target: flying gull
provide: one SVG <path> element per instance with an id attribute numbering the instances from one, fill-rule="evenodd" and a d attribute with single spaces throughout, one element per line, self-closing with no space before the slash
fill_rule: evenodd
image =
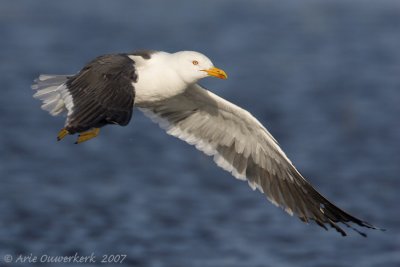
<path id="1" fill-rule="evenodd" d="M 217 165 L 229 172 L 238 179 L 246 180 L 252 189 L 257 189 L 265 194 L 272 203 L 282 208 L 291 215 L 296 215 L 304 222 L 313 221 L 327 230 L 329 225 L 345 237 L 346 233 L 337 223 L 341 223 L 366 237 L 366 234 L 354 228 L 352 224 L 374 229 L 378 229 L 370 224 L 351 215 L 334 205 L 318 192 L 299 172 L 281 149 L 275 139 L 262 124 L 247 111 L 210 92 L 197 83 L 200 79 L 211 76 L 226 80 L 227 74 L 222 70 L 215 67 L 209 58 L 199 52 L 187 51 L 172 53 L 157 51 L 140 51 L 132 53 L 110 54 L 97 57 L 86 65 L 76 75 L 40 75 L 32 86 L 35 91 L 34 97 L 43 101 L 42 108 L 54 116 L 66 113 L 66 121 L 63 129 L 59 133 L 56 139 L 61 140 L 67 135 L 79 134 L 76 143 L 81 143 L 97 136 L 101 127 L 108 124 L 127 125 L 131 119 L 133 108 L 137 107 L 170 134 L 187 142 L 208 155 L 212 155 Z"/>

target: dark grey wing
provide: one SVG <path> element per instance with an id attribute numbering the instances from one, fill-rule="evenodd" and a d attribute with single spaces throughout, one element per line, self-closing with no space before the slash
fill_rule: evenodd
<path id="1" fill-rule="evenodd" d="M 135 95 L 134 88 L 132 84 L 137 78 L 134 66 L 134 62 L 126 55 L 122 54 L 111 54 L 98 57 L 89 63 L 77 74 L 69 78 L 65 84 L 72 98 L 73 104 L 72 113 L 67 117 L 66 129 L 71 133 L 84 131 L 94 127 L 101 127 L 107 124 L 127 125 L 131 118 Z"/>
<path id="2" fill-rule="evenodd" d="M 327 229 L 326 225 L 330 225 L 343 235 L 347 235 L 336 223 L 342 223 L 365 236 L 348 223 L 352 222 L 364 227 L 375 228 L 368 223 L 352 216 L 335 206 L 315 190 L 301 175 L 287 157 L 270 134 L 250 113 L 231 103 L 202 88 L 198 85 L 193 85 L 180 95 L 163 101 L 155 102 L 141 103 L 139 107 L 142 111 L 156 122 L 170 134 L 183 140 L 209 155 L 213 155 L 217 165 L 230 172 L 238 179 L 247 180 L 250 186 L 263 192 L 270 201 L 292 215 L 296 215 L 304 222 L 312 220 L 322 227 Z"/>

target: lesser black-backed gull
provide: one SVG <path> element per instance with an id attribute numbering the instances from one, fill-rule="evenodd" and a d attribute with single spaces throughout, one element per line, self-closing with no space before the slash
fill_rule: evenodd
<path id="1" fill-rule="evenodd" d="M 238 179 L 247 180 L 251 188 L 261 190 L 271 202 L 285 210 L 289 214 L 298 216 L 304 222 L 314 221 L 320 226 L 326 229 L 328 224 L 343 235 L 347 235 L 338 223 L 346 225 L 364 236 L 365 234 L 354 228 L 351 223 L 364 227 L 376 229 L 374 226 L 347 213 L 333 204 L 324 197 L 302 176 L 280 148 L 277 142 L 262 124 L 247 111 L 210 92 L 197 83 L 200 79 L 210 76 L 225 79 L 228 77 L 224 71 L 215 67 L 209 58 L 198 52 L 186 51 L 171 53 L 156 51 L 140 51 L 135 53 L 105 55 L 96 58 L 75 75 L 41 75 L 32 87 L 36 92 L 34 97 L 43 101 L 42 108 L 52 115 L 67 114 L 65 125 L 58 135 L 59 140 L 69 134 L 79 133 L 77 144 L 86 141 L 98 135 L 100 128 L 108 124 L 127 125 L 131 119 L 133 107 L 137 107 L 170 134 L 179 138 L 194 146 L 208 155 L 212 155 L 217 165 L 230 172 Z"/>

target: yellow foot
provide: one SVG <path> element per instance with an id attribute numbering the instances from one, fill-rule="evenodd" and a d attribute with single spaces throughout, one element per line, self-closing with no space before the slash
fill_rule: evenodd
<path id="1" fill-rule="evenodd" d="M 76 140 L 75 144 L 78 144 L 89 140 L 95 137 L 99 134 L 100 128 L 94 128 L 90 130 L 83 133 L 79 134 L 77 141 Z"/>
<path id="2" fill-rule="evenodd" d="M 65 136 L 69 134 L 69 132 L 64 128 L 60 130 L 57 136 L 57 141 L 59 141 L 65 137 Z"/>

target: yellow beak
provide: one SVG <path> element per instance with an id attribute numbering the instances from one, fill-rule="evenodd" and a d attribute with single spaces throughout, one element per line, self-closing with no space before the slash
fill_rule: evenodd
<path id="1" fill-rule="evenodd" d="M 222 79 L 227 79 L 228 77 L 226 73 L 221 69 L 214 67 L 211 68 L 206 70 L 202 70 L 204 71 L 210 76 L 211 76 Z"/>

